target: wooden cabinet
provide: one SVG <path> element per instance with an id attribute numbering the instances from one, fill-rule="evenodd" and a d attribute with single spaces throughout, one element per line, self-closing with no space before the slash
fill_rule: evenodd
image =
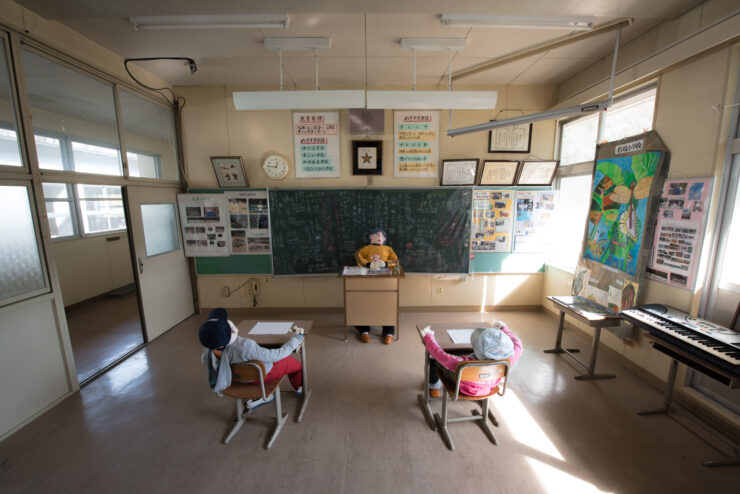
<path id="1" fill-rule="evenodd" d="M 344 293 L 345 340 L 347 340 L 349 326 L 365 325 L 370 326 L 396 326 L 396 340 L 399 336 L 398 306 L 399 302 L 399 281 L 404 275 L 403 270 L 399 267 L 398 274 L 348 275 L 339 274 L 343 278 Z"/>

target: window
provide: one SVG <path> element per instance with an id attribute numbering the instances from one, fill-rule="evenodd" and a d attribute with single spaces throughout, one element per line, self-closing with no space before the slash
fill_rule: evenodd
<path id="1" fill-rule="evenodd" d="M 171 203 L 165 203 L 163 204 L 141 204 L 142 219 L 147 257 L 149 257 L 180 249 L 179 236 L 175 204 Z"/>
<path id="2" fill-rule="evenodd" d="M 587 215 L 590 202 L 593 167 L 597 142 L 614 141 L 652 129 L 656 92 L 655 86 L 617 99 L 614 105 L 605 111 L 562 122 L 560 132 L 560 165 L 557 182 L 558 198 L 554 218 L 560 241 L 552 243 L 548 256 L 548 264 L 573 272 L 581 249 Z"/>
<path id="3" fill-rule="evenodd" d="M 76 190 L 83 234 L 97 234 L 125 230 L 126 226 L 121 190 L 121 186 L 76 184 Z"/>
<path id="4" fill-rule="evenodd" d="M 14 91 L 11 83 L 8 65 L 7 48 L 7 41 L 5 37 L 0 38 L 0 50 L 0 94 L 2 94 L 2 105 L 0 105 L 0 165 L 16 167 L 23 167 L 21 155 L 20 146 L 18 138 L 14 103 L 15 99 Z"/>
<path id="5" fill-rule="evenodd" d="M 66 184 L 52 183 L 42 183 L 49 224 L 51 234 L 51 238 L 56 238 L 71 237 L 76 235 L 74 216 L 73 198 L 70 192 L 70 185 Z"/>
<path id="6" fill-rule="evenodd" d="M 45 291 L 47 285 L 39 248 L 38 236 L 34 223 L 34 213 L 32 209 L 30 187 L 23 185 L 10 185 L 0 184 L 0 210 L 7 213 L 0 215 L 0 306 L 21 300 Z"/>

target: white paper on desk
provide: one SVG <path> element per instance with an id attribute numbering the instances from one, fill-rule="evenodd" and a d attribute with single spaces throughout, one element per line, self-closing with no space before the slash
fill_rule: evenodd
<path id="1" fill-rule="evenodd" d="M 285 334 L 289 332 L 294 323 L 292 322 L 258 322 L 249 332 L 249 334 L 253 335 L 278 334 L 276 335 Z"/>
<path id="2" fill-rule="evenodd" d="M 345 266 L 342 275 L 348 275 L 352 276 L 359 275 L 366 275 L 368 274 L 368 270 L 367 268 L 356 266 L 358 267 L 349 266 Z"/>
<path id="3" fill-rule="evenodd" d="M 454 344 L 470 344 L 471 340 L 471 336 L 474 329 L 448 329 L 447 332 Z"/>

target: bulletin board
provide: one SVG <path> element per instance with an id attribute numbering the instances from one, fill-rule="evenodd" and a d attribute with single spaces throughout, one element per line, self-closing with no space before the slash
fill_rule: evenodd
<path id="1" fill-rule="evenodd" d="M 407 178 L 428 177 L 438 177 L 439 147 L 439 111 L 418 111 L 394 111 L 394 176 Z"/>

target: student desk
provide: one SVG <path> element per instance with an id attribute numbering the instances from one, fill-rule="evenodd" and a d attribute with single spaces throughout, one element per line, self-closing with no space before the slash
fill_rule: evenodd
<path id="1" fill-rule="evenodd" d="M 588 373 L 575 376 L 577 380 L 607 379 L 617 377 L 613 374 L 594 374 L 600 338 L 601 328 L 619 326 L 621 320 L 618 314 L 583 297 L 577 296 L 566 296 L 562 297 L 548 296 L 560 313 L 559 324 L 554 348 L 544 351 L 544 353 L 563 353 L 569 356 L 586 369 Z M 594 328 L 591 359 L 588 365 L 572 354 L 581 351 L 573 348 L 569 349 L 562 347 L 562 337 L 564 329 L 564 319 L 567 314 Z"/>
<path id="2" fill-rule="evenodd" d="M 436 341 L 443 350 L 449 353 L 458 354 L 462 355 L 471 353 L 473 349 L 470 343 L 464 344 L 457 344 L 453 342 L 446 330 L 449 329 L 474 329 L 480 327 L 490 327 L 490 323 L 482 321 L 475 322 L 460 322 L 437 324 L 430 325 L 424 324 L 418 324 L 416 327 L 423 346 L 424 344 L 423 339 L 421 336 L 421 331 L 428 326 L 433 330 Z M 432 430 L 436 430 L 436 426 L 430 406 L 429 385 L 430 362 L 431 358 L 425 346 L 424 393 L 418 396 L 418 401 L 428 425 Z"/>
<path id="3" fill-rule="evenodd" d="M 345 341 L 348 340 L 348 326 L 395 326 L 395 339 L 399 340 L 400 332 L 398 316 L 399 296 L 399 280 L 405 276 L 403 269 L 399 265 L 397 271 L 383 271 L 379 273 L 362 275 L 345 275 L 343 270 L 339 275 L 343 280 L 344 291 Z"/>
<path id="4" fill-rule="evenodd" d="M 290 339 L 292 332 L 284 334 L 263 334 L 253 335 L 249 334 L 253 327 L 260 321 L 256 320 L 243 320 L 237 326 L 241 335 L 248 336 L 260 345 L 269 348 L 276 348 L 281 346 Z M 306 355 L 306 342 L 305 337 L 303 342 L 300 346 L 303 383 L 303 394 L 300 407 L 297 415 L 295 421 L 300 423 L 311 394 L 311 390 L 309 386 Z M 293 325 L 304 329 L 304 334 L 308 335 L 313 324 L 313 320 L 292 320 Z M 265 322 L 279 322 L 277 321 L 262 321 Z"/>

